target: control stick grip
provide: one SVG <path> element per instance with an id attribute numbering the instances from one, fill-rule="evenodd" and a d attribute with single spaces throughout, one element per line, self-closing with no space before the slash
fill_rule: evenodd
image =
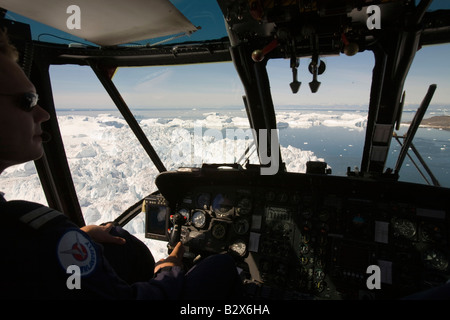
<path id="1" fill-rule="evenodd" d="M 179 213 L 177 213 L 170 217 L 172 218 L 171 219 L 173 224 L 173 228 L 169 236 L 169 240 L 168 245 L 169 249 L 173 249 L 180 240 L 181 231 L 181 227 L 184 223 L 185 221 L 185 217 L 184 217 Z"/>

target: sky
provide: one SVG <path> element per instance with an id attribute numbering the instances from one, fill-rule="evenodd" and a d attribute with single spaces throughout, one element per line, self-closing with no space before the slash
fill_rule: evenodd
<path id="1" fill-rule="evenodd" d="M 169 107 L 173 108 L 224 107 L 243 106 L 242 97 L 244 93 L 243 87 L 232 63 L 216 63 L 191 66 L 186 65 L 139 68 L 122 68 L 118 70 L 113 80 L 130 108 L 156 108 Z M 289 84 L 292 80 L 292 75 L 288 60 L 273 60 L 268 62 L 268 70 L 271 81 L 271 89 L 275 107 L 290 106 L 367 106 L 369 101 L 371 78 L 374 61 L 372 52 L 364 52 L 352 57 L 342 56 L 322 58 L 328 68 L 318 79 L 321 83 L 318 93 L 312 94 L 308 84 L 313 79 L 307 68 L 310 59 L 301 59 L 298 78 L 302 84 L 297 94 L 292 94 Z M 430 84 L 436 83 L 438 87 L 431 104 L 450 106 L 450 61 L 450 45 L 426 47 L 422 48 L 417 54 L 404 87 L 406 94 L 406 106 L 420 104 Z M 111 108 L 112 102 L 89 67 L 69 66 L 55 66 L 50 69 L 56 106 L 63 109 L 70 108 Z"/>
<path id="2" fill-rule="evenodd" d="M 217 63 L 213 64 L 152 67 L 144 68 L 122 68 L 117 71 L 114 81 L 130 108 L 152 108 L 171 107 L 183 108 L 243 106 L 242 98 L 244 90 L 232 63 Z M 312 80 L 312 76 L 307 69 L 310 59 L 301 59 L 298 77 L 302 84 L 298 94 L 292 94 L 289 84 L 292 80 L 292 74 L 288 60 L 277 60 L 269 61 L 268 70 L 271 81 L 271 89 L 275 106 L 325 106 L 346 105 L 367 106 L 369 101 L 369 93 L 374 60 L 371 52 L 363 52 L 349 58 L 345 55 L 321 58 L 327 67 L 325 73 L 318 77 L 321 85 L 318 93 L 311 94 L 308 83 Z M 406 96 L 406 104 L 416 105 L 420 103 L 430 84 L 435 83 L 439 86 L 431 103 L 450 106 L 450 60 L 450 45 L 423 47 L 417 54 L 405 84 Z M 93 108 L 91 109 L 113 108 L 113 104 L 94 74 L 88 67 L 70 66 L 51 67 L 51 75 L 56 107 L 60 109 Z M 218 14 L 220 10 L 214 1 L 190 0 L 192 1 L 171 0 L 193 24 L 202 28 L 187 39 L 192 41 L 213 36 L 226 36 L 223 21 Z M 48 41 L 58 40 L 42 34 L 49 33 L 65 37 L 72 37 L 41 25 L 33 34 L 33 38 Z M 450 9 L 450 1 L 435 0 L 435 5 L 442 4 Z M 9 13 L 6 18 L 27 20 Z"/>

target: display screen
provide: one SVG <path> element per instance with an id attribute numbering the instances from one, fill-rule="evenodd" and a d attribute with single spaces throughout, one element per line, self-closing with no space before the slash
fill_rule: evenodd
<path id="1" fill-rule="evenodd" d="M 166 220 L 170 212 L 169 207 L 163 205 L 147 204 L 146 209 L 146 235 L 145 233 L 146 238 L 156 239 L 161 240 L 167 240 L 166 229 L 167 225 L 166 224 Z"/>

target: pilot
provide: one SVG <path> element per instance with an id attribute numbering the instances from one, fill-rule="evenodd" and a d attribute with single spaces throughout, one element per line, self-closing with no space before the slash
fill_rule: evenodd
<path id="1" fill-rule="evenodd" d="M 156 264 L 148 248 L 136 238 L 124 230 L 109 224 L 102 226 L 87 226 L 80 228 L 67 219 L 65 215 L 40 204 L 24 201 L 7 201 L 0 192 L 0 214 L 4 226 L 0 251 L 2 255 L 2 261 L 0 269 L 1 298 L 55 298 L 154 299 L 216 299 L 235 298 L 240 296 L 241 284 L 233 259 L 226 255 L 215 255 L 205 259 L 186 272 L 183 268 L 182 261 L 184 250 L 182 244 L 178 243 L 170 255 Z M 0 31 L 0 173 L 10 166 L 41 158 L 43 154 L 43 132 L 40 125 L 51 117 L 38 103 L 38 96 L 35 88 L 17 63 L 18 55 L 17 51 L 9 42 L 6 32 Z"/>

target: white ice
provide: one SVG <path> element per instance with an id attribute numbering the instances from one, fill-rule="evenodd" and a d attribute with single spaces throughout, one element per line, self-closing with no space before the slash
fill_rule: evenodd
<path id="1" fill-rule="evenodd" d="M 118 117 L 107 114 L 101 114 L 97 116 L 59 116 L 58 119 L 72 176 L 86 224 L 97 224 L 113 220 L 126 209 L 157 189 L 154 182 L 158 172 L 153 164 L 124 120 Z M 249 137 L 232 139 L 215 135 L 203 135 L 200 139 L 192 137 L 192 132 L 197 128 L 209 129 L 248 128 L 248 119 L 240 117 L 232 117 L 218 113 L 206 113 L 201 120 L 171 119 L 162 119 L 154 118 L 141 120 L 140 124 L 168 170 L 173 170 L 181 166 L 200 166 L 201 162 L 214 163 L 232 162 L 240 158 L 242 151 L 250 144 Z M 8 200 L 21 199 L 47 204 L 33 162 L 8 168 L 0 177 L 1 185 L 0 189 Z M 359 113 L 303 113 L 291 111 L 277 113 L 279 128 L 293 127 L 298 128 L 306 128 L 317 125 L 347 127 L 361 131 L 366 123 L 365 117 Z M 288 172 L 305 172 L 307 160 L 323 160 L 316 157 L 313 152 L 289 146 L 281 147 L 282 157 L 286 163 Z M 126 229 L 146 243 L 157 261 L 167 256 L 166 242 L 146 239 L 144 235 L 144 214 L 140 215 L 126 225 Z M 255 153 L 251 158 L 251 163 L 256 163 Z"/>

